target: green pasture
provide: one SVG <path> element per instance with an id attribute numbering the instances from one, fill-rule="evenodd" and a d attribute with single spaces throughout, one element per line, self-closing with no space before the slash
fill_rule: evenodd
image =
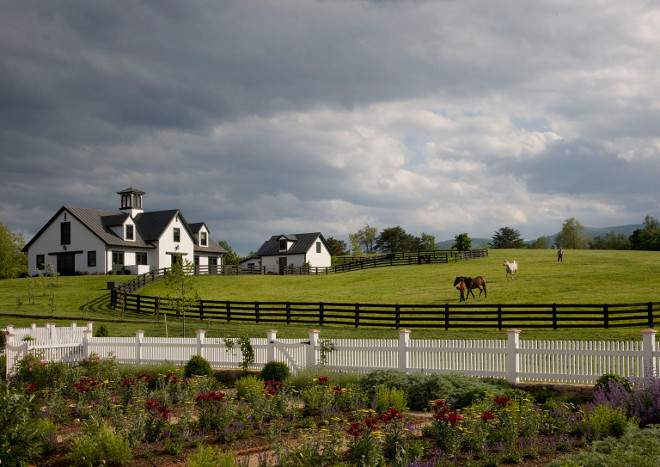
<path id="1" fill-rule="evenodd" d="M 346 273 L 314 276 L 218 276 L 196 277 L 194 281 L 200 297 L 207 300 L 321 302 L 400 304 L 458 304 L 458 292 L 452 284 L 456 275 L 483 276 L 487 279 L 488 296 L 478 296 L 474 303 L 495 304 L 555 303 L 562 304 L 606 304 L 660 301 L 657 290 L 660 283 L 660 252 L 589 250 L 565 250 L 564 262 L 557 262 L 556 250 L 490 250 L 488 258 L 445 264 L 386 267 Z M 48 321 L 67 326 L 74 319 L 81 325 L 86 320 L 95 321 L 96 328 L 104 320 L 121 320 L 119 313 L 109 307 L 109 293 L 106 287 L 108 280 L 129 280 L 131 276 L 79 276 L 58 278 L 49 286 L 50 279 L 31 278 L 34 304 L 29 301 L 30 279 L 0 280 L 0 326 L 11 324 L 22 327 L 34 322 L 41 326 Z M 640 339 L 642 326 L 637 328 L 572 330 L 524 330 L 521 338 L 574 339 Z M 247 334 L 254 337 L 264 337 L 269 325 L 211 322 L 188 318 L 186 325 L 187 335 L 193 336 L 196 328 L 209 329 L 209 337 L 233 337 Z M 105 322 L 112 335 L 133 336 L 137 328 L 145 330 L 147 336 L 165 336 L 165 327 L 162 316 L 159 321 L 153 315 L 127 313 L 121 322 Z M 321 338 L 357 337 L 368 338 L 397 337 L 396 329 L 337 327 L 323 326 L 321 330 Z M 446 331 L 417 329 L 410 336 L 414 338 L 505 338 L 506 332 L 486 330 Z M 277 324 L 279 337 L 301 337 L 307 334 L 309 326 Z M 519 262 L 518 280 L 505 281 L 504 259 Z M 165 296 L 167 292 L 165 284 L 161 282 L 146 287 L 139 293 L 150 296 Z M 182 320 L 168 316 L 168 331 L 170 336 L 181 336 Z M 54 291 L 55 310 L 51 307 L 50 291 Z M 23 302 L 19 310 L 17 299 L 20 295 Z"/>

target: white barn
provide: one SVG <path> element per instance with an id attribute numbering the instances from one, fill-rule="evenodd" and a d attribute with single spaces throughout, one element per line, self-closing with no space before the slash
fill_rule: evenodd
<path id="1" fill-rule="evenodd" d="M 135 275 L 171 266 L 180 253 L 182 258 L 192 261 L 204 270 L 214 271 L 214 267 L 222 265 L 225 249 L 210 239 L 210 231 L 204 223 L 188 223 L 178 209 L 145 213 L 142 208 L 142 196 L 146 193 L 131 187 L 117 193 L 121 198 L 121 206 L 118 212 L 68 206 L 63 206 L 26 245 L 23 250 L 28 256 L 28 271 L 45 270 L 47 264 L 52 264 L 56 272 L 62 275 L 87 274 L 102 274 L 112 270 L 123 269 Z"/>
<path id="2" fill-rule="evenodd" d="M 297 268 L 307 265 L 313 268 L 329 268 L 331 264 L 331 253 L 323 236 L 319 231 L 314 233 L 288 234 L 274 235 L 259 248 L 255 255 L 245 260 L 240 264 L 244 267 L 262 268 L 265 272 L 283 274 L 287 267 L 293 266 Z"/>

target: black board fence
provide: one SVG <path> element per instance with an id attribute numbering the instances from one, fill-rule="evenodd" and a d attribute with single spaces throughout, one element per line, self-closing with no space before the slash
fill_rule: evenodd
<path id="1" fill-rule="evenodd" d="M 424 305 L 303 302 L 259 302 L 200 300 L 197 307 L 187 312 L 186 317 L 191 318 L 220 320 L 228 322 L 274 323 L 364 327 L 455 329 L 479 328 L 504 330 L 510 328 L 562 329 L 573 328 L 610 328 L 640 326 L 652 327 L 660 321 L 660 302 L 631 303 L 627 304 L 428 304 Z M 164 298 L 131 294 L 114 288 L 111 292 L 111 306 L 125 306 L 124 311 L 152 314 L 158 313 L 171 315 L 175 313 Z"/>

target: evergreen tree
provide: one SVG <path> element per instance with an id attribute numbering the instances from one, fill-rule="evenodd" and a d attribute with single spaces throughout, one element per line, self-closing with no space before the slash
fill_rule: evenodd
<path id="1" fill-rule="evenodd" d="M 525 244 L 524 239 L 521 238 L 519 231 L 508 227 L 501 227 L 492 238 L 492 243 L 490 243 L 490 247 L 494 249 L 524 248 Z"/>
<path id="2" fill-rule="evenodd" d="M 346 242 L 345 241 L 336 239 L 332 237 L 327 237 L 326 242 L 332 255 L 335 256 L 339 256 L 348 255 L 349 253 Z"/>
<path id="3" fill-rule="evenodd" d="M 471 245 L 472 241 L 466 232 L 455 236 L 455 241 L 451 248 L 460 251 L 467 251 L 471 250 Z"/>

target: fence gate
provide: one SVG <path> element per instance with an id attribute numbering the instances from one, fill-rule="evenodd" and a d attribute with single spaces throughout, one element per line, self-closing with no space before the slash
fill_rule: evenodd
<path id="1" fill-rule="evenodd" d="M 310 345 L 309 342 L 300 342 L 299 340 L 295 340 L 295 342 L 284 342 L 288 340 L 279 340 L 274 343 L 275 350 L 274 361 L 284 361 L 292 371 L 292 373 L 296 373 L 308 366 L 307 361 L 307 352 Z"/>

